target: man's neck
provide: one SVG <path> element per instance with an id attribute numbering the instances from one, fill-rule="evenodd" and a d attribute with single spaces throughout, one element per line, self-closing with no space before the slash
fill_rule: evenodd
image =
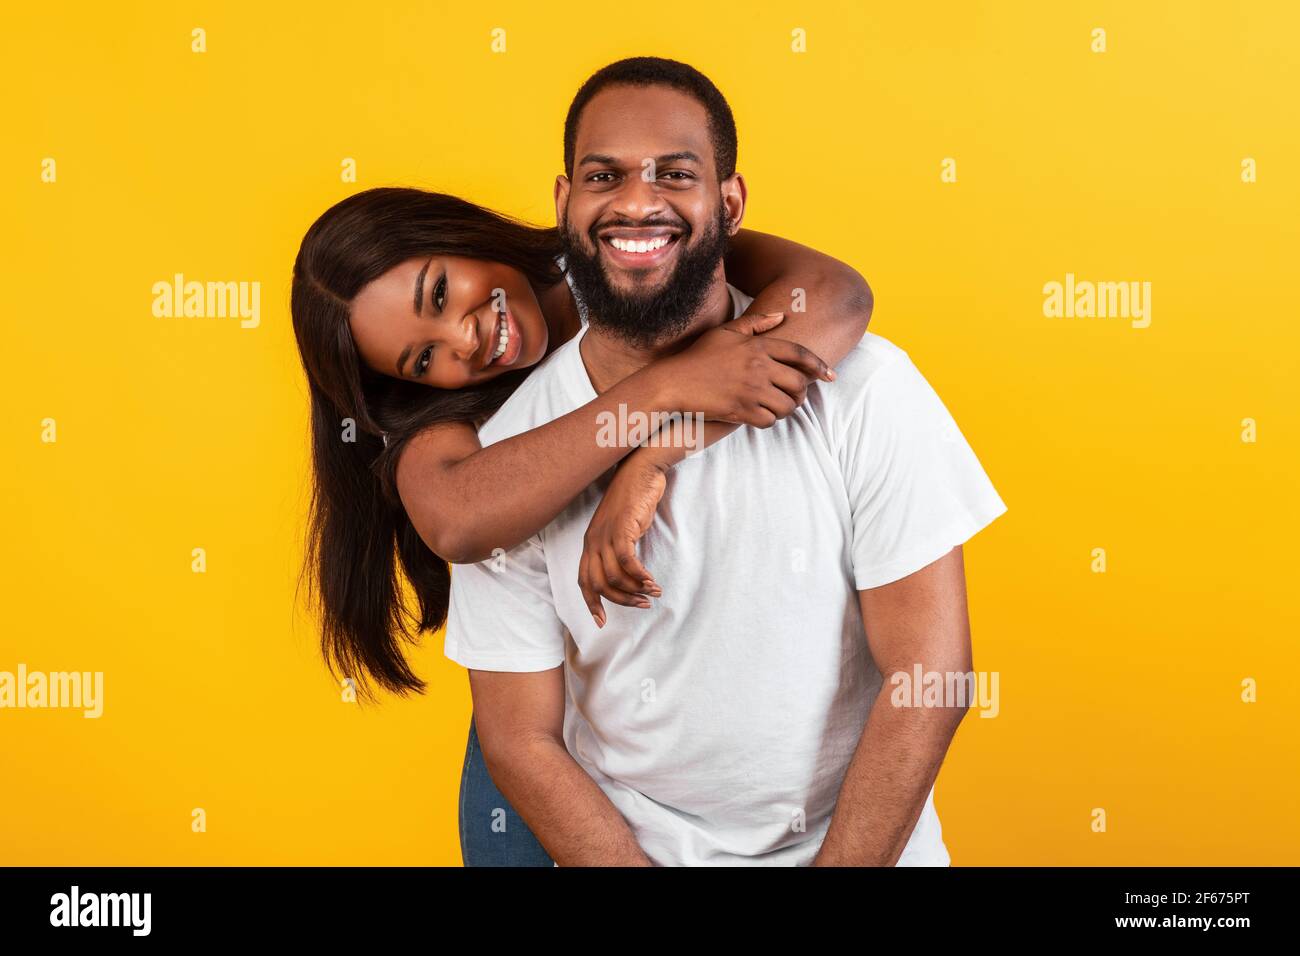
<path id="1" fill-rule="evenodd" d="M 714 281 L 701 307 L 696 312 L 685 330 L 670 340 L 647 347 L 640 347 L 629 343 L 615 332 L 602 328 L 597 320 L 592 321 L 578 348 L 595 392 L 603 393 L 623 379 L 659 358 L 672 354 L 688 346 L 699 334 L 733 319 L 733 304 L 726 282 L 724 269 L 721 262 L 716 271 Z"/>

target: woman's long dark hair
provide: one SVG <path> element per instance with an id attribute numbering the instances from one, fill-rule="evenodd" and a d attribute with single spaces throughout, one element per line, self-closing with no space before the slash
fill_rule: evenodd
<path id="1" fill-rule="evenodd" d="M 396 492 L 395 465 L 407 440 L 429 424 L 453 421 L 475 421 L 495 411 L 527 372 L 505 373 L 480 386 L 458 390 L 442 390 L 377 374 L 362 363 L 349 330 L 350 304 L 362 288 L 408 258 L 446 255 L 500 262 L 517 268 L 537 287 L 562 278 L 554 261 L 559 249 L 555 230 L 529 226 L 452 196 L 407 188 L 376 188 L 348 197 L 327 210 L 306 232 L 294 265 L 291 301 L 292 323 L 309 386 L 313 483 L 304 576 L 322 621 L 322 653 L 333 674 L 352 678 L 361 698 L 374 699 L 373 684 L 399 694 L 424 691 L 425 684 L 411 669 L 402 650 L 445 623 L 450 585 L 449 566 L 426 546 L 407 517 Z M 397 560 L 413 592 L 415 611 L 404 593 Z"/>

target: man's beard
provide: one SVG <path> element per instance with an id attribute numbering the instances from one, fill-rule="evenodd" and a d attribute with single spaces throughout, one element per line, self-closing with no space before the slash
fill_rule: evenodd
<path id="1" fill-rule="evenodd" d="M 670 342 L 686 330 L 703 304 L 712 286 L 714 274 L 727 249 L 730 223 L 724 205 L 720 202 L 718 215 L 692 246 L 689 242 L 692 232 L 688 224 L 664 220 L 605 222 L 592 225 L 586 234 L 592 249 L 591 253 L 579 234 L 570 229 L 567 219 L 560 231 L 567 267 L 591 324 L 614 333 L 633 346 L 647 348 Z M 676 242 L 681 246 L 676 267 L 662 286 L 624 292 L 612 284 L 600 257 L 597 229 L 616 225 L 634 226 L 667 225 L 684 229 Z"/>

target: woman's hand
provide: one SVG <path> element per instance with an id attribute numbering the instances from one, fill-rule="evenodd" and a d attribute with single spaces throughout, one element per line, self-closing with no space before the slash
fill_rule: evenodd
<path id="1" fill-rule="evenodd" d="M 618 468 L 588 527 L 579 566 L 578 582 L 584 599 L 598 627 L 603 627 L 606 619 L 601 598 L 624 606 L 646 608 L 651 606 L 646 595 L 657 597 L 663 593 L 637 557 L 636 544 L 649 528 L 666 486 L 665 469 L 648 457 L 634 452 Z"/>
<path id="2" fill-rule="evenodd" d="M 677 411 L 703 414 L 705 419 L 767 428 L 791 413 L 804 401 L 808 385 L 815 380 L 834 381 L 834 371 L 811 350 L 787 340 L 761 335 L 784 321 L 784 313 L 742 316 L 701 334 L 687 349 L 652 364 L 647 371 L 660 377 L 667 395 L 672 396 L 668 404 Z"/>
<path id="3" fill-rule="evenodd" d="M 726 434 L 739 423 L 766 428 L 788 415 L 805 400 L 807 387 L 814 380 L 834 381 L 834 371 L 808 349 L 793 342 L 761 335 L 784 321 L 783 312 L 758 315 L 746 315 L 705 332 L 685 350 L 651 364 L 639 374 L 660 376 L 656 385 L 668 408 L 687 413 L 701 413 L 708 421 L 731 424 L 706 426 L 706 444 L 720 436 L 708 437 L 710 427 Z M 666 471 L 680 456 L 678 447 L 685 437 L 674 432 L 679 423 L 669 423 L 660 435 L 662 447 L 647 446 L 634 451 L 619 466 L 588 527 L 579 566 L 579 584 L 585 603 L 599 628 L 606 622 L 602 599 L 627 607 L 650 608 L 649 597 L 658 597 L 662 592 L 637 556 L 636 544 L 649 528 L 666 487 Z"/>

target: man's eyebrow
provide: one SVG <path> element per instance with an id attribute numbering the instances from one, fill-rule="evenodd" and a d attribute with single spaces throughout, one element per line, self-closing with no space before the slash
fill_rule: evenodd
<path id="1" fill-rule="evenodd" d="M 422 310 L 424 282 L 433 257 L 432 255 L 421 269 L 416 278 L 414 290 L 414 310 L 416 315 L 419 316 Z"/>
<path id="2" fill-rule="evenodd" d="M 592 153 L 586 155 L 579 161 L 578 165 L 596 164 L 601 165 L 618 165 L 616 160 L 612 155 Z"/>
<path id="3" fill-rule="evenodd" d="M 687 161 L 697 163 L 701 162 L 699 156 L 690 150 L 681 150 L 661 155 L 655 158 L 655 163 L 659 165 L 670 163 L 676 161 Z M 591 153 L 583 157 L 579 162 L 578 166 L 590 164 L 617 166 L 618 162 L 614 157 L 607 154 Z"/>

